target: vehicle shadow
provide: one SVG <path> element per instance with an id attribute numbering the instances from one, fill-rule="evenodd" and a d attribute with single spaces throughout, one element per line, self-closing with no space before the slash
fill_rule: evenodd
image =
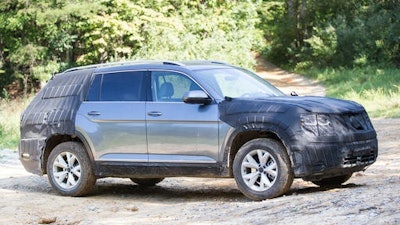
<path id="1" fill-rule="evenodd" d="M 338 190 L 343 189 L 350 189 L 357 188 L 365 186 L 365 185 L 350 183 L 346 184 L 339 185 L 326 187 L 313 186 L 311 187 L 301 187 L 291 188 L 289 192 L 285 195 L 303 195 L 315 193 L 322 192 L 330 191 L 336 189 Z"/>
<path id="2" fill-rule="evenodd" d="M 246 202 L 250 201 L 238 189 L 233 179 L 172 178 L 168 178 L 156 185 L 149 187 L 137 185 L 128 179 L 114 178 L 106 178 L 104 179 L 99 179 L 88 198 L 113 198 L 141 200 L 149 202 L 159 202 L 161 198 L 164 201 L 186 202 L 207 201 L 240 202 Z M 24 176 L 5 178 L 0 179 L 0 189 L 11 190 L 23 193 L 44 194 L 55 196 L 59 195 L 52 188 L 47 179 L 47 176 Z M 284 196 L 306 195 L 321 192 L 329 191 L 333 189 L 351 189 L 366 186 L 352 183 L 329 188 L 314 186 L 297 185 L 288 191 Z"/>
<path id="3" fill-rule="evenodd" d="M 226 201 L 249 201 L 237 188 L 235 182 L 219 182 L 217 178 L 216 181 L 206 181 L 206 179 L 201 179 L 197 180 L 192 178 L 167 178 L 162 182 L 154 186 L 147 187 L 135 184 L 128 179 L 117 179 L 118 183 L 110 179 L 102 180 L 98 180 L 95 187 L 92 195 L 100 196 L 120 196 L 126 198 L 142 199 L 148 201 L 154 201 L 159 202 L 160 199 L 186 202 L 189 201 L 207 201 L 211 200 Z"/>

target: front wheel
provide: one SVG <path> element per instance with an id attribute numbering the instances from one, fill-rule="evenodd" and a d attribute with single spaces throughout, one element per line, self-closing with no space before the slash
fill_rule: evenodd
<path id="1" fill-rule="evenodd" d="M 96 181 L 90 162 L 90 160 L 83 145 L 77 142 L 65 142 L 56 146 L 50 154 L 47 163 L 47 170 L 49 181 L 54 189 L 58 191 L 61 195 L 72 196 L 83 196 L 89 193 Z"/>
<path id="2" fill-rule="evenodd" d="M 275 140 L 266 138 L 260 138 L 249 141 L 240 148 L 234 160 L 233 167 L 233 173 L 238 187 L 244 195 L 253 200 L 262 200 L 279 196 L 288 191 L 293 181 L 294 176 L 290 165 L 290 161 L 285 149 L 282 144 Z"/>

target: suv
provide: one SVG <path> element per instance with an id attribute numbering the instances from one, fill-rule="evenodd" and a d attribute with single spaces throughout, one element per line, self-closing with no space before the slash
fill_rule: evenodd
<path id="1" fill-rule="evenodd" d="M 47 174 L 52 187 L 62 195 L 81 196 L 88 194 L 98 178 L 107 177 L 129 178 L 137 184 L 150 186 L 162 181 L 166 177 L 186 176 L 203 177 L 233 177 L 242 193 L 254 201 L 280 196 L 289 190 L 294 178 L 302 178 L 321 186 L 340 185 L 349 179 L 354 172 L 363 170 L 376 161 L 378 150 L 376 133 L 364 108 L 355 102 L 321 97 L 287 96 L 269 83 L 247 70 L 220 62 L 204 61 L 175 62 L 169 61 L 145 61 L 104 64 L 73 68 L 54 76 L 36 96 L 21 116 L 21 138 L 19 148 L 20 159 L 26 170 L 39 175 Z"/>

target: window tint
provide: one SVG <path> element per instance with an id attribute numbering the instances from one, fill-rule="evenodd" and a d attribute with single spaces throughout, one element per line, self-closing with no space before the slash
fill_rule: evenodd
<path id="1" fill-rule="evenodd" d="M 177 102 L 182 102 L 182 99 L 185 93 L 192 90 L 202 90 L 196 83 L 186 76 L 182 74 L 174 72 L 166 71 L 158 71 L 156 72 L 152 72 L 152 85 L 153 99 L 154 101 Z"/>
<path id="2" fill-rule="evenodd" d="M 91 86 L 88 93 L 86 100 L 89 101 L 97 101 L 99 100 L 100 92 L 100 87 L 101 83 L 102 75 L 96 75 L 93 81 L 92 82 Z"/>
<path id="3" fill-rule="evenodd" d="M 93 81 L 87 97 L 88 101 L 145 101 L 145 89 L 143 80 L 145 76 L 145 72 L 121 72 L 119 73 L 114 73 L 99 75 L 97 75 Z"/>

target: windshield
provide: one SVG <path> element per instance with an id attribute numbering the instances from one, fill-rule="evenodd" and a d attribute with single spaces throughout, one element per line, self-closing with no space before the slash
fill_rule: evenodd
<path id="1" fill-rule="evenodd" d="M 283 96 L 284 94 L 279 90 L 271 84 L 258 76 L 254 74 L 249 71 L 240 69 L 232 68 L 219 68 L 217 69 L 212 69 L 200 70 L 196 71 L 197 76 L 196 77 L 198 80 L 209 88 L 213 89 L 214 92 L 218 94 L 220 98 L 228 97 L 233 98 L 255 98 L 262 97 Z"/>

